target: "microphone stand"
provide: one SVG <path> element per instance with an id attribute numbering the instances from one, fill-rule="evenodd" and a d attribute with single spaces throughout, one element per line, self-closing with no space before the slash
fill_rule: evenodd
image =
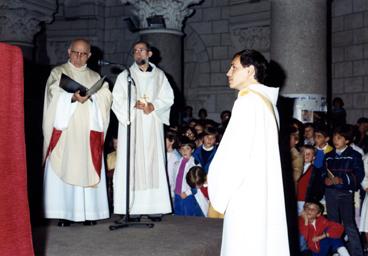
<path id="1" fill-rule="evenodd" d="M 130 216 L 130 209 L 129 211 L 130 205 L 130 166 L 131 132 L 131 90 L 132 82 L 135 83 L 131 76 L 131 73 L 129 67 L 124 67 L 126 66 L 122 65 L 127 71 L 127 83 L 128 87 L 127 88 L 128 94 L 127 107 L 128 115 L 127 132 L 126 165 L 126 214 L 124 218 L 115 225 L 110 225 L 109 228 L 112 231 L 117 229 L 124 228 L 132 226 L 138 226 L 151 228 L 155 227 L 153 223 L 136 222 L 131 221 Z"/>

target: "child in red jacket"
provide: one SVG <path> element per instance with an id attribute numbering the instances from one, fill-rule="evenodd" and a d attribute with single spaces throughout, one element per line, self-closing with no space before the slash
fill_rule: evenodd
<path id="1" fill-rule="evenodd" d="M 338 223 L 330 221 L 323 216 L 322 217 L 323 209 L 323 205 L 318 202 L 305 202 L 304 209 L 299 217 L 299 229 L 302 241 L 303 241 L 307 248 L 306 248 L 301 245 L 301 250 L 306 249 L 312 252 L 312 256 L 326 256 L 333 252 L 338 252 L 340 256 L 348 256 L 349 254 L 343 243 L 342 239 L 340 239 L 344 231 L 344 229 L 342 225 Z"/>

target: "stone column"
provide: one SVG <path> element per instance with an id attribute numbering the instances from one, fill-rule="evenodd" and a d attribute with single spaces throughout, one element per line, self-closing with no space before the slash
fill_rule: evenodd
<path id="1" fill-rule="evenodd" d="M 121 0 L 122 3 L 130 3 L 134 6 L 133 13 L 139 18 L 139 32 L 142 40 L 144 40 L 151 44 L 154 48 L 153 62 L 158 62 L 158 64 L 166 73 L 170 82 L 174 88 L 182 91 L 183 87 L 182 76 L 183 72 L 182 70 L 183 64 L 182 53 L 183 52 L 182 39 L 183 35 L 182 30 L 183 20 L 194 11 L 187 6 L 199 3 L 202 0 L 163 0 L 159 1 L 155 0 L 148 0 L 144 1 L 138 0 Z M 161 16 L 165 24 L 158 28 L 156 27 L 152 27 L 147 21 L 148 17 Z"/>
<path id="2" fill-rule="evenodd" d="M 0 41 L 19 46 L 23 51 L 24 58 L 30 60 L 32 59 L 33 43 L 34 36 L 40 29 L 40 22 L 51 22 L 53 14 L 56 10 L 57 4 L 55 0 L 5 0 L 0 2 Z"/>
<path id="3" fill-rule="evenodd" d="M 271 0 L 272 21 L 271 24 L 271 59 L 281 66 L 285 72 L 286 78 L 284 86 L 281 89 L 281 95 L 287 97 L 291 97 L 296 99 L 294 107 L 294 116 L 302 120 L 301 109 L 312 111 L 326 111 L 327 75 L 327 54 L 326 50 L 327 14 L 327 0 Z M 305 116 L 303 117 L 309 119 Z"/>

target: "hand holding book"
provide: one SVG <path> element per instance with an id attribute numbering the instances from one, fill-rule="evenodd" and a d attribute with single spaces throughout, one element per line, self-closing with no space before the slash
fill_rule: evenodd
<path id="1" fill-rule="evenodd" d="M 79 90 L 79 95 L 83 97 L 90 96 L 95 93 L 102 87 L 105 77 L 105 76 L 100 79 L 90 88 L 89 89 L 71 78 L 68 76 L 62 73 L 59 85 L 61 88 L 70 93 L 74 93 L 75 95 Z"/>

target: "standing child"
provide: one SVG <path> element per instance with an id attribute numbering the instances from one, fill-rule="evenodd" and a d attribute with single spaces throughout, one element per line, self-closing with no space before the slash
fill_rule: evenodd
<path id="1" fill-rule="evenodd" d="M 184 136 L 181 140 L 180 152 L 182 156 L 179 163 L 175 169 L 175 189 L 174 208 L 174 212 L 176 215 L 189 216 L 203 216 L 202 211 L 193 195 L 189 186 L 186 181 L 186 176 L 188 172 L 191 167 L 195 166 L 194 159 L 192 155 L 194 148 L 194 143 L 189 139 Z"/>
<path id="2" fill-rule="evenodd" d="M 175 186 L 175 178 L 176 166 L 178 166 L 181 156 L 177 149 L 178 145 L 178 137 L 176 133 L 176 132 L 169 130 L 166 134 L 165 143 L 166 147 L 167 165 L 168 174 L 170 189 L 172 201 L 174 201 L 174 197 L 175 193 L 174 194 Z"/>
<path id="3" fill-rule="evenodd" d="M 296 189 L 297 185 L 297 182 L 302 174 L 303 172 L 303 156 L 299 150 L 298 151 L 299 138 L 299 134 L 298 130 L 294 127 L 291 127 L 289 132 L 289 136 L 290 154 L 291 160 L 292 174 L 295 187 Z"/>
<path id="4" fill-rule="evenodd" d="M 345 230 L 349 240 L 348 247 L 350 253 L 355 256 L 363 256 L 363 250 L 355 220 L 354 205 L 354 191 L 358 190 L 364 177 L 364 169 L 361 155 L 350 147 L 348 145 L 351 140 L 351 134 L 349 128 L 345 125 L 334 128 L 333 141 L 335 149 L 326 155 L 323 168 L 323 174 L 325 186 L 325 195 L 328 218 L 333 221 L 344 223 Z"/>
<path id="5" fill-rule="evenodd" d="M 313 256 L 327 256 L 330 251 L 338 252 L 340 256 L 349 256 L 349 254 L 345 247 L 341 237 L 343 233 L 344 229 L 342 225 L 338 223 L 329 220 L 322 216 L 323 210 L 323 206 L 318 202 L 306 202 L 304 206 L 304 210 L 299 217 L 299 230 L 301 237 L 301 251 L 307 250 L 311 251 Z"/>
<path id="6" fill-rule="evenodd" d="M 328 128 L 325 126 L 320 125 L 316 127 L 315 126 L 314 134 L 314 138 L 316 150 L 316 157 L 314 161 L 314 165 L 318 168 L 322 167 L 325 155 L 333 150 L 333 146 L 332 148 L 328 143 L 330 137 L 328 133 Z"/>
<path id="7" fill-rule="evenodd" d="M 312 123 L 305 123 L 304 128 L 304 144 L 309 145 L 314 145 L 314 124 Z"/>
<path id="8" fill-rule="evenodd" d="M 304 145 L 301 150 L 302 156 L 303 154 L 304 163 L 302 175 L 300 177 L 297 184 L 297 192 L 298 214 L 300 214 L 303 210 L 304 205 L 305 201 L 320 201 L 323 196 L 323 182 L 321 176 L 321 171 L 314 166 L 313 162 L 315 158 L 315 148 L 310 145 Z"/>
<path id="9" fill-rule="evenodd" d="M 203 144 L 195 150 L 194 154 L 193 155 L 197 164 L 199 163 L 203 168 L 206 174 L 208 173 L 208 169 L 211 162 L 216 152 L 217 148 L 216 143 L 217 135 L 217 131 L 214 127 L 209 127 L 204 130 L 203 135 Z"/>

